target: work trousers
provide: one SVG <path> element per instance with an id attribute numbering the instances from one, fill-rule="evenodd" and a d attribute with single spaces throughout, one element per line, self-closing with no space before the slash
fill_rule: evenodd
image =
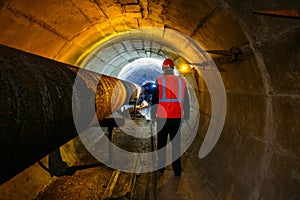
<path id="1" fill-rule="evenodd" d="M 174 173 L 177 174 L 181 172 L 181 161 L 180 157 L 181 153 L 180 147 L 181 141 L 181 135 L 180 131 L 181 123 L 181 118 L 166 118 L 168 119 L 161 118 L 157 118 L 157 150 L 161 149 L 158 154 L 158 162 L 160 166 L 165 166 L 166 160 L 166 148 L 162 149 L 161 148 L 165 147 L 167 144 L 168 135 L 170 138 L 172 150 L 172 161 L 173 159 L 172 165 Z M 175 135 L 178 134 L 177 136 Z"/>

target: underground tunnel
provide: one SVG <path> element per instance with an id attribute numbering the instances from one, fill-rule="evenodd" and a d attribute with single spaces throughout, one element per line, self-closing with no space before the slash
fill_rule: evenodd
<path id="1" fill-rule="evenodd" d="M 300 170 L 299 79 L 300 47 L 300 3 L 293 0 L 282 2 L 275 1 L 199 0 L 184 1 L 130 0 L 106 1 L 50 0 L 41 1 L 19 0 L 0 0 L 0 21 L 1 111 L 1 174 L 0 199 L 185 199 L 300 199 Z M 132 173 L 128 157 L 118 158 L 119 162 L 128 163 L 130 168 L 124 171 L 114 170 L 110 163 L 101 162 L 85 144 L 90 138 L 82 138 L 77 132 L 93 137 L 94 132 L 110 133 L 108 127 L 101 128 L 98 123 L 110 117 L 125 119 L 113 129 L 114 142 L 124 148 L 145 148 L 149 146 L 146 139 L 140 139 L 123 133 L 145 133 L 151 129 L 145 118 L 131 113 L 126 108 L 125 113 L 118 112 L 124 104 L 128 104 L 141 92 L 143 84 L 154 81 L 160 75 L 162 62 L 167 56 L 174 60 L 178 76 L 184 77 L 188 84 L 193 103 L 191 107 L 192 115 L 182 132 L 191 134 L 182 156 L 183 172 L 181 178 L 175 178 L 168 166 L 166 173 L 155 182 L 153 172 L 141 169 L 140 173 Z M 57 154 L 61 164 L 70 166 L 74 170 L 70 174 L 54 175 L 49 173 L 49 159 Z M 76 118 L 82 104 L 84 111 L 95 110 L 97 116 L 87 115 Z M 78 110 L 72 106 L 72 98 L 79 98 Z M 75 81 L 79 81 L 80 92 L 76 93 Z M 86 107 L 91 101 L 98 106 Z M 76 119 L 81 122 L 79 127 L 75 127 Z M 115 188 L 116 193 L 111 193 L 110 188 Z M 91 98 L 80 99 L 80 95 Z M 152 190 L 156 184 L 157 191 Z"/>

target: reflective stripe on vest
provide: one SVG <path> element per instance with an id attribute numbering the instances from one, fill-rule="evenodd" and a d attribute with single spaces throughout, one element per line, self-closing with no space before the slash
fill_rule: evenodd
<path id="1" fill-rule="evenodd" d="M 178 98 L 174 99 L 166 98 L 166 92 L 165 81 L 165 77 L 162 77 L 162 98 L 158 100 L 160 101 L 158 102 L 183 102 L 182 93 L 182 82 L 181 78 L 178 78 L 178 86 L 179 94 Z"/>

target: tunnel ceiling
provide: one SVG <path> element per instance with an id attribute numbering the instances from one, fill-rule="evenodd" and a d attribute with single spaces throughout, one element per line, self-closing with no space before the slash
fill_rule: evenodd
<path id="1" fill-rule="evenodd" d="M 117 77 L 124 66 L 140 58 L 152 58 L 162 60 L 167 57 L 171 57 L 177 65 L 176 67 L 180 69 L 180 63 L 208 63 L 209 58 L 205 54 L 204 49 L 191 38 L 177 31 L 167 28 L 139 28 L 120 33 L 120 34 L 113 36 L 109 39 L 99 44 L 95 44 L 96 48 L 90 48 L 93 50 L 82 55 L 76 62 L 75 64 L 88 69 L 101 73 Z M 138 61 L 135 65 L 135 69 L 138 69 L 136 64 L 140 63 L 140 66 L 152 64 L 148 62 L 144 63 Z M 150 71 L 145 73 L 151 73 L 155 71 L 148 70 Z M 142 69 L 146 70 L 147 68 Z"/>
<path id="2" fill-rule="evenodd" d="M 117 76 L 124 66 L 140 58 L 152 58 L 161 60 L 166 57 L 174 57 L 175 53 L 171 46 L 163 40 L 164 34 L 165 29 L 152 28 L 147 28 L 145 29 L 135 29 L 132 31 L 126 31 L 123 33 L 113 36 L 108 40 L 99 44 L 94 44 L 95 48 L 92 48 L 92 51 L 82 55 L 75 64 L 76 64 L 88 69 L 105 74 L 108 74 L 113 76 Z"/>
<path id="3" fill-rule="evenodd" d="M 129 30 L 148 27 L 165 29 L 169 28 L 180 32 L 194 39 L 205 49 L 228 49 L 233 46 L 247 47 L 250 39 L 268 40 L 270 35 L 295 26 L 298 22 L 285 23 L 283 19 L 276 20 L 276 24 L 272 27 L 266 27 L 265 24 L 272 23 L 273 19 L 263 18 L 253 15 L 252 11 L 267 8 L 268 3 L 260 3 L 254 4 L 249 1 L 242 3 L 238 1 L 221 1 L 207 0 L 187 1 L 179 0 L 175 1 L 125 0 L 108 0 L 102 1 L 96 0 L 90 1 L 68 0 L 64 1 L 56 0 L 41 1 L 21 0 L 1 0 L 0 24 L 2 31 L 0 38 L 0 43 L 9 46 L 70 64 L 80 65 L 80 58 L 85 57 L 102 43 Z M 125 65 L 138 57 L 164 57 L 168 55 L 172 57 L 178 56 L 152 41 L 154 39 L 150 37 L 146 39 L 123 41 L 116 45 L 111 52 L 111 56 L 105 55 L 108 59 L 114 55 L 119 54 L 108 62 L 100 59 L 107 66 Z M 285 8 L 286 4 L 278 3 L 277 8 Z M 298 3 L 291 1 L 290 8 Z M 247 32 L 246 36 L 241 29 L 241 25 Z M 124 47 L 125 51 L 119 52 Z M 155 50 L 151 51 L 154 45 Z"/>
<path id="4" fill-rule="evenodd" d="M 228 49 L 232 46 L 239 46 L 247 44 L 246 38 L 240 33 L 240 29 L 226 13 L 218 8 L 217 2 L 213 1 L 160 1 L 134 0 L 104 1 L 80 1 L 74 0 L 62 1 L 56 0 L 42 1 L 20 0 L 12 0 L 10 1 L 1 1 L 0 25 L 4 31 L 0 37 L 1 44 L 13 47 L 67 63 L 82 66 L 82 59 L 91 53 L 98 58 L 99 65 L 115 67 L 123 66 L 135 59 L 141 57 L 149 57 L 160 58 L 168 56 L 175 58 L 177 55 L 160 42 L 151 34 L 146 38 L 136 38 L 132 37 L 127 40 L 122 37 L 122 33 L 131 30 L 148 27 L 157 28 L 162 30 L 162 34 L 167 28 L 178 31 L 192 38 L 205 48 L 219 49 L 222 48 Z M 110 43 L 109 50 L 108 48 L 100 53 L 94 51 L 103 43 Z M 230 33 L 219 34 L 220 25 L 230 30 Z M 113 38 L 120 38 L 113 45 L 110 40 Z"/>

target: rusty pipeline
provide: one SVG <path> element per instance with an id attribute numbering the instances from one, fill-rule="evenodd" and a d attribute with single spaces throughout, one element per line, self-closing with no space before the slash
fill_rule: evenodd
<path id="1" fill-rule="evenodd" d="M 0 45 L 0 146 L 0 184 L 8 180 L 76 136 L 82 131 L 100 121 L 124 104 L 128 104 L 129 100 L 136 96 L 137 86 L 131 83 L 62 63 L 5 46 Z"/>

